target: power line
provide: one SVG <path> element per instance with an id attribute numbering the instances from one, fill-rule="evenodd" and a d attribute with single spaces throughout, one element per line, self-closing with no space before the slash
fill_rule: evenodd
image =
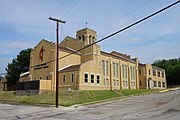
<path id="1" fill-rule="evenodd" d="M 138 21 L 131 24 L 113 33 L 97 41 L 82 48 L 66 55 L 62 57 L 59 58 L 59 60 L 69 56 L 78 52 L 91 46 L 98 43 L 103 41 L 115 35 L 128 29 L 146 20 L 164 11 L 167 9 L 172 7 L 180 2 L 180 0 L 177 1 L 163 8 L 158 11 L 151 14 L 139 20 Z M 44 63 L 29 67 L 29 68 L 38 67 L 36 66 L 47 64 L 55 61 L 56 59 L 49 61 Z"/>
<path id="2" fill-rule="evenodd" d="M 155 0 L 150 0 L 146 2 L 134 9 L 128 12 L 120 17 L 109 23 L 98 29 L 98 31 L 102 30 L 107 27 L 118 21 L 127 16 L 131 14 L 144 7 L 154 1 Z"/>
<path id="3" fill-rule="evenodd" d="M 49 25 L 48 27 L 46 27 L 44 31 L 40 30 L 36 31 L 38 33 L 32 36 L 26 37 L 20 37 L 18 38 L 22 40 L 18 40 L 21 41 L 21 42 L 34 39 L 36 36 L 39 36 L 51 29 Z M 60 7 L 62 7 L 63 3 L 64 4 L 66 0 L 64 0 L 58 4 L 56 8 L 52 13 L 51 15 L 53 15 L 57 12 Z M 48 21 L 46 20 L 42 20 L 44 21 L 40 21 L 42 22 L 38 24 L 33 27 L 32 27 L 31 31 L 36 29 Z M 17 46 L 15 45 L 20 44 L 15 42 L 12 44 L 10 44 L 6 47 L 10 47 L 9 48 L 13 46 Z M 24 34 L 31 33 L 29 32 L 25 32 Z"/>
<path id="4" fill-rule="evenodd" d="M 75 1 L 75 5 L 74 3 L 73 6 L 61 17 L 63 18 L 76 6 L 80 1 L 76 2 Z"/>
<path id="5" fill-rule="evenodd" d="M 79 13 L 77 11 L 81 8 L 85 7 L 86 5 L 89 1 L 90 0 L 87 0 L 83 2 L 71 15 L 66 18 L 68 20 L 70 19 L 75 15 Z"/>

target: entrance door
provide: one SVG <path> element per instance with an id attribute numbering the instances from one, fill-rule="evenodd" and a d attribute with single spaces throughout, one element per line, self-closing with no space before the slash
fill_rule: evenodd
<path id="1" fill-rule="evenodd" d="M 150 89 L 150 80 L 148 80 L 148 89 Z"/>

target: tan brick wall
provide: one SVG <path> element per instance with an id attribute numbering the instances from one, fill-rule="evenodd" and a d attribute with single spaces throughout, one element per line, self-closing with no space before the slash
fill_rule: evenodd
<path id="1" fill-rule="evenodd" d="M 141 75 L 140 73 L 140 80 L 142 81 L 142 85 L 141 88 L 144 88 L 149 89 L 147 88 L 154 89 L 163 89 L 167 88 L 166 76 L 165 72 L 166 71 L 160 68 L 155 67 L 150 64 L 145 64 L 147 65 L 140 66 L 139 70 L 140 68 L 142 73 Z M 153 70 L 155 70 L 156 76 L 153 75 Z M 156 87 L 154 86 L 154 82 L 152 81 L 156 81 Z M 160 73 L 160 78 L 158 75 L 158 70 Z M 164 72 L 164 77 L 162 77 L 162 72 Z M 160 82 L 160 86 L 158 86 L 158 82 Z M 162 82 L 163 84 L 163 81 L 165 84 L 164 88 Z"/>

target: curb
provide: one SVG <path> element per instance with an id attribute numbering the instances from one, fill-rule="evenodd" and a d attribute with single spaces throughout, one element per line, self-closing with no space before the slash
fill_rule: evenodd
<path id="1" fill-rule="evenodd" d="M 172 88 L 164 90 L 159 91 L 162 93 L 166 92 L 173 91 L 180 89 L 180 87 L 176 87 L 178 88 Z"/>
<path id="2" fill-rule="evenodd" d="M 76 104 L 68 107 L 70 107 L 74 106 L 72 107 L 77 108 L 83 106 L 94 104 L 102 103 L 103 104 L 105 102 L 111 102 L 113 100 L 121 100 L 135 96 L 144 95 L 148 94 L 157 93 L 160 91 L 158 90 L 154 90 L 156 91 L 152 91 L 138 94 L 124 96 L 116 97 L 117 98 L 112 98 L 101 100 L 89 102 L 80 104 Z"/>

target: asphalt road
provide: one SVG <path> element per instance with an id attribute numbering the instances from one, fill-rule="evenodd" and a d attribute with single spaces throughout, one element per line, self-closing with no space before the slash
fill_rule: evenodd
<path id="1" fill-rule="evenodd" d="M 180 90 L 175 90 L 177 91 L 172 91 L 164 93 L 154 93 L 145 95 L 135 96 L 123 99 L 106 102 L 98 104 L 83 106 L 76 108 L 72 107 L 64 108 L 66 107 L 61 107 L 57 109 L 52 107 L 38 107 L 32 106 L 16 105 L 0 104 L 0 120 L 17 120 L 21 119 L 30 120 L 71 120 L 73 119 L 78 120 L 89 120 L 93 119 L 93 120 L 97 119 L 104 120 L 180 120 Z"/>

